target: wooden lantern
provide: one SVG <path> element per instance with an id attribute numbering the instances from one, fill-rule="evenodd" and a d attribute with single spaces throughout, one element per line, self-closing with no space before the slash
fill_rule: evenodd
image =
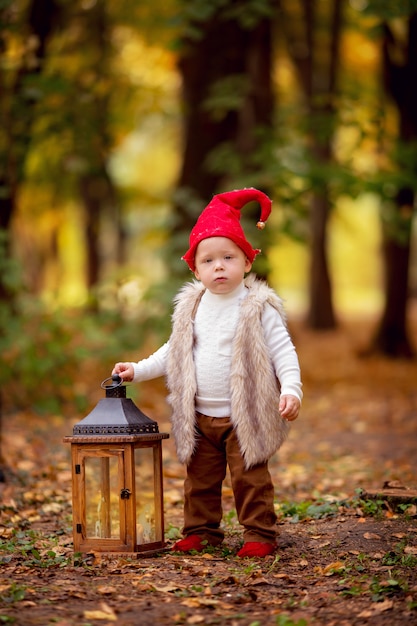
<path id="1" fill-rule="evenodd" d="M 113 552 L 131 553 L 137 555 L 157 552 L 165 547 L 164 532 L 162 461 L 162 440 L 168 438 L 169 434 L 159 433 L 158 424 L 139 410 L 131 399 L 126 399 L 126 387 L 122 386 L 119 376 L 112 376 L 112 385 L 105 385 L 108 379 L 101 384 L 107 394 L 85 419 L 74 426 L 72 436 L 64 437 L 64 442 L 71 443 L 73 519 L 73 540 L 75 552 Z"/>

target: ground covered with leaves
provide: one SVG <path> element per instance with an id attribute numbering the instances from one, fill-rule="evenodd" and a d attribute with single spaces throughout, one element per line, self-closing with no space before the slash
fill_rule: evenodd
<path id="1" fill-rule="evenodd" d="M 305 398 L 300 419 L 294 424 L 288 441 L 270 465 L 276 488 L 276 505 L 279 518 L 279 547 L 277 553 L 264 559 L 238 559 L 235 555 L 242 540 L 228 480 L 224 488 L 225 542 L 221 548 L 187 556 L 167 551 L 155 556 L 131 559 L 99 554 L 74 555 L 72 548 L 70 450 L 61 440 L 84 415 L 68 419 L 60 415 L 38 416 L 28 411 L 5 417 L 2 452 L 7 462 L 6 481 L 0 485 L 0 622 L 26 626 L 106 625 L 197 624 L 241 626 L 376 625 L 417 624 L 417 384 L 416 361 L 391 361 L 377 357 L 359 358 L 358 352 L 371 332 L 372 320 L 346 320 L 338 331 L 315 335 L 293 321 L 292 330 L 303 370 Z M 165 524 L 168 548 L 181 533 L 183 468 L 176 460 L 171 438 L 164 443 Z M 170 431 L 162 381 L 144 383 L 139 404 L 143 411 L 158 421 L 162 432 Z"/>

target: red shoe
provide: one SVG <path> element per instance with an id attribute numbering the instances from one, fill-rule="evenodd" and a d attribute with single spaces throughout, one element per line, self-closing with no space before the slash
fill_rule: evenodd
<path id="1" fill-rule="evenodd" d="M 206 546 L 201 537 L 197 535 L 189 535 L 183 539 L 176 542 L 172 548 L 172 551 L 187 552 L 192 551 L 196 551 L 201 552 Z"/>
<path id="2" fill-rule="evenodd" d="M 237 554 L 237 556 L 241 558 L 248 557 L 261 557 L 261 558 L 274 553 L 276 549 L 276 545 L 274 544 L 262 542 L 246 542 Z"/>

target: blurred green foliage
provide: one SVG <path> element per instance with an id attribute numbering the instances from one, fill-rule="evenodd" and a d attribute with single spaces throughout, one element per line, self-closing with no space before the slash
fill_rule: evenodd
<path id="1" fill-rule="evenodd" d="M 162 305 L 157 312 L 152 304 L 153 299 L 163 300 L 160 289 L 149 295 L 145 313 L 141 317 L 127 318 L 117 311 L 90 311 L 84 308 L 76 309 L 61 308 L 53 311 L 34 296 L 25 291 L 17 264 L 6 255 L 6 238 L 3 233 L 0 237 L 0 285 L 7 288 L 12 297 L 6 300 L 0 300 L 0 338 L 2 397 L 3 411 L 8 412 L 25 409 L 50 413 L 71 413 L 85 410 L 90 402 L 90 392 L 95 390 L 103 379 L 109 376 L 114 362 L 132 351 L 139 351 L 144 342 L 155 336 L 155 342 L 166 334 L 170 319 Z"/>

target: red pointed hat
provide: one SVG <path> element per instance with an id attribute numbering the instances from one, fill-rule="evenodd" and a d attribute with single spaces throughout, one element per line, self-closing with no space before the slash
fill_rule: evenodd
<path id="1" fill-rule="evenodd" d="M 254 188 L 246 188 L 241 190 L 236 190 L 215 195 L 211 201 L 200 215 L 190 234 L 189 243 L 189 249 L 183 257 L 192 271 L 195 271 L 195 253 L 198 245 L 202 240 L 212 237 L 225 237 L 230 239 L 242 249 L 251 263 L 261 250 L 253 248 L 246 238 L 240 222 L 241 214 L 240 210 L 243 206 L 252 201 L 257 201 L 261 207 L 261 215 L 256 227 L 263 229 L 266 221 L 270 214 L 272 202 L 266 194 Z"/>

